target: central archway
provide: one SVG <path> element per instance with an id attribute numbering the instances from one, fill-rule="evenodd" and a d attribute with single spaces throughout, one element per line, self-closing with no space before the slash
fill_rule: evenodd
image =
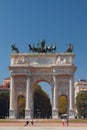
<path id="1" fill-rule="evenodd" d="M 34 97 L 33 99 L 34 101 L 33 100 L 34 104 L 34 114 L 33 118 L 52 118 L 52 94 L 51 87 L 45 80 L 44 82 L 40 81 L 36 83 L 33 88 L 34 88 L 33 97 Z"/>

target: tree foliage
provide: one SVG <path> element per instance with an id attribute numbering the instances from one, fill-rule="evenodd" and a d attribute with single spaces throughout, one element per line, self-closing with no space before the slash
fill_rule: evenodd
<path id="1" fill-rule="evenodd" d="M 49 96 L 48 96 L 46 92 L 43 91 L 39 85 L 36 85 L 34 88 L 34 117 L 39 118 L 37 117 L 44 118 L 50 118 L 51 117 L 52 109 Z"/>
<path id="2" fill-rule="evenodd" d="M 9 92 L 0 92 L 0 118 L 4 118 L 8 116 L 9 112 Z"/>
<path id="3" fill-rule="evenodd" d="M 43 91 L 39 85 L 35 85 L 37 86 L 34 86 L 34 94 L 33 92 L 34 98 L 34 117 L 39 118 L 50 118 L 52 115 L 52 108 L 51 104 L 50 99 L 46 92 Z M 0 118 L 4 118 L 9 115 L 9 92 L 1 92 L 0 95 Z M 18 99 L 18 118 L 24 117 L 25 115 L 25 98 L 23 96 L 19 96 Z"/>
<path id="4" fill-rule="evenodd" d="M 76 100 L 76 105 L 78 113 L 78 114 L 80 117 L 83 116 L 83 118 L 87 118 L 87 91 L 83 92 L 81 92 L 77 95 Z"/>

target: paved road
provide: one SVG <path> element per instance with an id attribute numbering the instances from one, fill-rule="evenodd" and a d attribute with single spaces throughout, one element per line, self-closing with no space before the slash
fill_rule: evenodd
<path id="1" fill-rule="evenodd" d="M 0 130 L 87 130 L 87 127 L 0 127 Z"/>
<path id="2" fill-rule="evenodd" d="M 62 123 L 38 123 L 40 122 L 36 123 L 35 121 L 33 126 L 30 122 L 28 126 L 24 126 L 25 124 L 25 122 L 21 121 L 23 122 L 11 123 L 0 123 L 0 130 L 87 130 L 87 123 L 69 123 L 69 126 L 67 126 L 66 122 L 64 126 L 63 125 Z"/>

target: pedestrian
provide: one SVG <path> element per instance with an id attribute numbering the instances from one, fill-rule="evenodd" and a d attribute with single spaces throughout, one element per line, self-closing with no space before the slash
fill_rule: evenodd
<path id="1" fill-rule="evenodd" d="M 67 117 L 66 121 L 68 127 L 69 124 L 69 119 Z"/>
<path id="2" fill-rule="evenodd" d="M 27 126 L 29 123 L 29 121 L 27 120 L 25 125 L 23 126 Z"/>
<path id="3" fill-rule="evenodd" d="M 32 126 L 33 124 L 33 119 L 31 122 Z"/>
<path id="4" fill-rule="evenodd" d="M 65 123 L 65 120 L 63 118 L 62 120 L 62 124 L 64 127 Z"/>

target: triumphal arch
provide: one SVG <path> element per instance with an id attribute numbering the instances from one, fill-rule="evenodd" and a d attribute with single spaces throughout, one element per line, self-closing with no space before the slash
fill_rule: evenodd
<path id="1" fill-rule="evenodd" d="M 51 85 L 52 89 L 52 118 L 58 118 L 58 112 L 59 98 L 61 95 L 65 95 L 67 97 L 68 101 L 68 110 L 71 115 L 74 110 L 74 74 L 76 70 L 76 66 L 74 64 L 74 57 L 75 57 L 74 53 L 69 52 L 63 53 L 48 53 L 42 52 L 40 53 L 12 53 L 10 59 L 11 57 L 11 62 L 9 67 L 10 75 L 10 103 L 9 114 L 9 118 L 17 118 L 18 111 L 17 104 L 17 100 L 18 96 L 22 95 L 24 96 L 26 100 L 25 109 L 25 118 L 33 118 L 33 114 L 34 112 L 33 108 L 34 104 L 33 97 L 33 87 L 37 81 L 45 81 L 49 83 Z"/>

